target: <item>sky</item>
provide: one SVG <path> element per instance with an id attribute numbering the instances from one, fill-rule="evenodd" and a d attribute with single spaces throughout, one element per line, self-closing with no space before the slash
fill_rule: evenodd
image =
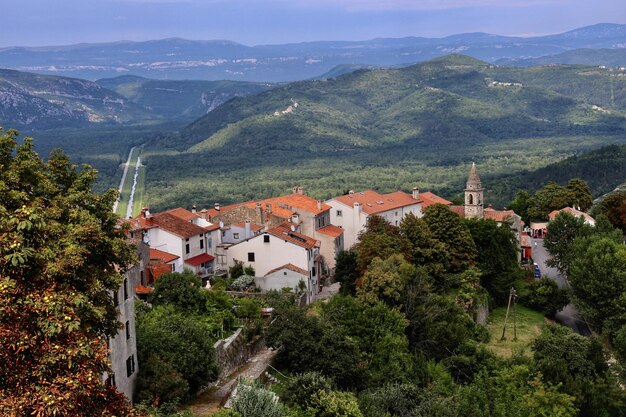
<path id="1" fill-rule="evenodd" d="M 36 46 L 131 40 L 137 41 L 173 37 L 202 40 L 219 39 L 229 40 L 249 45 L 286 43 L 321 40 L 363 40 L 381 37 L 421 36 L 438 37 L 467 32 L 484 32 L 502 35 L 531 36 L 558 33 L 596 23 L 626 23 L 626 0 L 160 0 L 0 0 L 0 46 Z"/>

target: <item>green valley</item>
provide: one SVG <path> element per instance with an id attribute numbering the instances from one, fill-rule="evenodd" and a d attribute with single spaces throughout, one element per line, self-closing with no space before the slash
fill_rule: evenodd
<path id="1" fill-rule="evenodd" d="M 359 70 L 336 78 L 297 82 L 254 95 L 230 100 L 175 134 L 161 136 L 147 145 L 144 155 L 149 172 L 147 183 L 149 204 L 157 209 L 193 203 L 204 206 L 256 198 L 284 192 L 295 184 L 303 184 L 311 195 L 322 198 L 351 189 L 374 187 L 380 190 L 409 189 L 417 183 L 422 189 L 432 189 L 452 198 L 460 192 L 468 163 L 476 161 L 486 175 L 499 176 L 535 170 L 572 155 L 606 145 L 626 143 L 626 81 L 615 72 L 594 67 L 568 66 L 529 68 L 499 67 L 458 54 L 399 69 Z"/>

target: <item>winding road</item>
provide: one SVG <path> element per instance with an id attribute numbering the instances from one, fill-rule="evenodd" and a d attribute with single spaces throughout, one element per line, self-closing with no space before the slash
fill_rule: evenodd
<path id="1" fill-rule="evenodd" d="M 123 165 L 125 165 L 123 173 L 118 190 L 118 197 L 113 206 L 113 212 L 116 212 L 118 206 L 119 200 L 121 196 L 124 184 L 125 183 L 128 170 L 129 166 L 130 166 L 133 153 L 136 147 L 132 147 L 129 152 L 127 162 Z"/>
<path id="2" fill-rule="evenodd" d="M 569 284 L 566 278 L 559 273 L 558 269 L 547 266 L 546 262 L 551 257 L 545 248 L 543 239 L 531 239 L 533 243 L 533 261 L 538 264 L 541 271 L 542 276 L 551 278 L 556 281 L 559 288 L 565 289 L 569 289 Z M 570 303 L 557 313 L 555 317 L 556 321 L 569 327 L 579 334 L 587 336 L 591 335 L 591 331 L 585 322 L 581 317 L 572 303 Z"/>

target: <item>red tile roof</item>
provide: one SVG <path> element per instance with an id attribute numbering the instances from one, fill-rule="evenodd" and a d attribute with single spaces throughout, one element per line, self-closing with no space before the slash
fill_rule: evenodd
<path id="1" fill-rule="evenodd" d="M 566 207 L 560 210 L 555 210 L 548 214 L 550 221 L 553 221 L 559 213 L 565 212 L 569 213 L 575 217 L 581 217 L 585 219 L 587 222 L 595 223 L 595 219 L 591 216 L 588 214 L 570 207 Z"/>
<path id="2" fill-rule="evenodd" d="M 530 236 L 524 233 L 523 235 L 522 233 L 520 244 L 521 247 L 531 247 L 531 243 Z"/>
<path id="3" fill-rule="evenodd" d="M 310 212 L 316 214 L 318 214 L 331 209 L 332 207 L 322 202 L 320 208 L 318 208 L 318 200 L 304 194 L 294 193 L 292 194 L 278 197 L 262 201 L 264 205 L 266 202 L 275 203 L 279 206 L 284 205 L 288 210 L 295 211 L 301 210 Z"/>
<path id="4" fill-rule="evenodd" d="M 464 206 L 451 205 L 450 207 L 449 205 L 450 210 L 454 212 L 458 215 L 462 217 L 466 216 L 465 215 L 465 210 Z"/>
<path id="5" fill-rule="evenodd" d="M 329 225 L 324 227 L 317 230 L 319 232 L 323 234 L 325 234 L 335 238 L 341 235 L 344 231 L 344 229 L 334 225 Z"/>
<path id="6" fill-rule="evenodd" d="M 150 254 L 150 260 L 158 260 L 167 263 L 171 262 L 179 258 L 179 256 L 163 251 L 156 249 L 150 248 L 149 252 Z"/>
<path id="7" fill-rule="evenodd" d="M 413 199 L 411 195 L 401 191 L 382 195 L 372 190 L 367 190 L 362 192 L 358 192 L 333 198 L 333 200 L 340 202 L 350 207 L 353 207 L 354 203 L 360 203 L 363 211 L 368 214 L 375 214 L 419 203 L 422 201 Z"/>
<path id="8" fill-rule="evenodd" d="M 483 215 L 484 219 L 490 219 L 495 221 L 499 223 L 503 222 L 509 219 L 512 219 L 515 214 L 514 210 L 502 210 L 502 211 L 487 207 L 483 212 L 485 214 Z"/>
<path id="9" fill-rule="evenodd" d="M 149 287 L 141 285 L 135 287 L 135 292 L 138 294 L 148 294 L 154 291 L 154 288 Z"/>
<path id="10" fill-rule="evenodd" d="M 191 221 L 196 219 L 200 217 L 199 215 L 183 208 L 179 207 L 180 208 L 171 209 L 164 212 L 164 213 L 168 213 L 173 215 L 183 220 L 187 221 Z"/>
<path id="11" fill-rule="evenodd" d="M 307 270 L 298 267 L 290 263 L 288 264 L 287 264 L 271 270 L 264 275 L 266 276 L 284 269 L 287 269 L 300 274 L 303 275 L 308 276 L 309 274 Z"/>
<path id="12" fill-rule="evenodd" d="M 254 231 L 259 231 L 263 229 L 264 228 L 263 226 L 252 223 L 250 225 L 251 230 Z M 232 224 L 232 226 L 239 227 L 245 229 L 245 222 L 237 222 L 239 223 Z"/>
<path id="13" fill-rule="evenodd" d="M 220 210 L 213 208 L 207 210 L 207 215 L 210 217 L 225 213 L 246 203 L 236 203 L 230 205 L 224 206 L 220 206 Z"/>
<path id="14" fill-rule="evenodd" d="M 274 236 L 307 249 L 315 247 L 319 242 L 311 237 L 304 235 L 296 231 L 292 231 L 291 228 L 292 224 L 288 222 L 285 222 L 275 227 L 271 228 L 266 232 Z"/>
<path id="15" fill-rule="evenodd" d="M 153 216 L 147 220 L 152 220 L 160 228 L 178 236 L 182 238 L 188 238 L 196 235 L 203 234 L 207 231 L 203 228 L 180 218 L 167 212 L 153 214 Z"/>
<path id="16" fill-rule="evenodd" d="M 206 253 L 204 253 L 187 259 L 183 262 L 185 263 L 193 266 L 197 266 L 201 264 L 207 262 L 212 261 L 216 258 Z"/>
<path id="17" fill-rule="evenodd" d="M 422 203 L 422 209 L 427 208 L 427 207 L 438 203 L 446 205 L 452 205 L 452 202 L 449 201 L 433 193 L 428 191 L 429 192 L 420 192 L 419 196 Z"/>
<path id="18" fill-rule="evenodd" d="M 168 273 L 172 273 L 172 265 L 161 262 L 157 262 L 146 266 L 146 270 L 148 271 L 148 283 L 153 282 L 161 276 Z"/>

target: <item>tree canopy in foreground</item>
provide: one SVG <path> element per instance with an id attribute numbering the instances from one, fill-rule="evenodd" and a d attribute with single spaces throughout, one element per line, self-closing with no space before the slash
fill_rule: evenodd
<path id="1" fill-rule="evenodd" d="M 121 282 L 120 271 L 132 262 L 134 252 L 117 226 L 117 218 L 110 209 L 117 195 L 113 190 L 100 196 L 91 192 L 97 173 L 87 166 L 77 169 L 61 151 L 53 151 L 48 162 L 44 162 L 33 150 L 30 138 L 18 145 L 16 131 L 0 132 L 0 415 L 23 416 L 61 415 L 66 416 L 129 415 L 131 411 L 123 396 L 102 383 L 102 373 L 108 369 L 108 353 L 106 340 L 117 332 L 117 313 L 112 302 L 111 291 L 116 290 Z"/>

